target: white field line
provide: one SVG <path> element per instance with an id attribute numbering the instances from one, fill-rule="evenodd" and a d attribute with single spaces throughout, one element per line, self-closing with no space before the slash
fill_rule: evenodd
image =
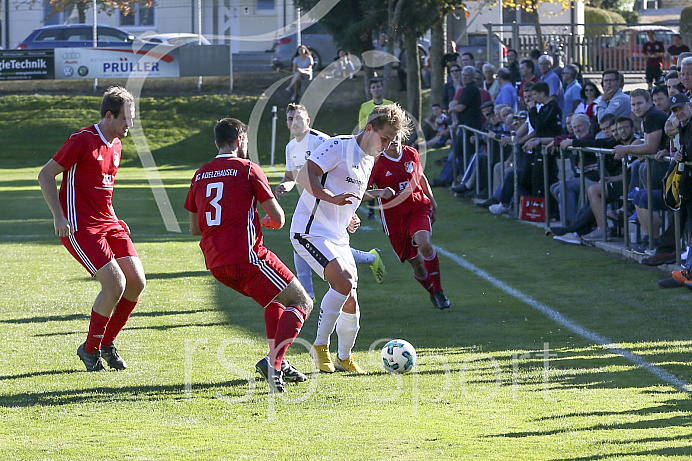
<path id="1" fill-rule="evenodd" d="M 436 246 L 437 252 L 451 259 L 462 267 L 472 272 L 508 294 L 527 304 L 557 323 L 567 328 L 576 334 L 597 344 L 623 357 L 679 390 L 688 393 L 692 393 L 692 385 L 680 379 L 663 369 L 648 362 L 638 355 L 626 350 L 607 338 L 582 327 L 555 310 L 535 300 L 494 277 L 485 271 L 475 266 L 459 256 Z"/>

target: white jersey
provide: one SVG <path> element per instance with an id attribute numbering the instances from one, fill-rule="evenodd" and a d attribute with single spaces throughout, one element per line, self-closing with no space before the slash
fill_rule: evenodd
<path id="1" fill-rule="evenodd" d="M 302 193 L 293 216 L 290 230 L 291 234 L 299 233 L 320 236 L 339 244 L 348 244 L 349 240 L 347 228 L 360 203 L 367 186 L 369 177 L 373 167 L 375 158 L 366 154 L 359 146 L 355 137 L 347 136 L 339 136 L 331 139 L 324 143 L 310 156 L 310 160 L 317 164 L 324 173 L 321 180 L 322 186 L 335 194 L 351 192 L 360 196 L 353 204 L 341 206 L 318 200 L 306 190 Z"/>
<path id="2" fill-rule="evenodd" d="M 294 177 L 303 166 L 312 153 L 325 141 L 330 137 L 318 130 L 310 129 L 300 142 L 295 137 L 287 144 L 285 149 L 286 161 L 286 171 L 290 171 L 294 173 Z"/>

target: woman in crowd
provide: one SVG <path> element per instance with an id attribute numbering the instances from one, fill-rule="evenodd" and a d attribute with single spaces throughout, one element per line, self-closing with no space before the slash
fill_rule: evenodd
<path id="1" fill-rule="evenodd" d="M 291 98 L 291 103 L 296 101 L 301 88 L 302 80 L 308 79 L 308 80 L 312 79 L 312 72 L 314 61 L 309 50 L 306 46 L 302 45 L 297 48 L 297 49 L 293 59 L 293 65 L 292 69 L 294 76 L 286 90 L 287 92 L 293 90 L 293 94 Z"/>
<path id="2" fill-rule="evenodd" d="M 596 114 L 595 109 L 596 103 L 596 99 L 601 96 L 601 92 L 593 82 L 586 82 L 583 86 L 581 92 L 581 102 L 574 111 L 575 114 L 580 113 L 584 113 L 592 119 Z"/>

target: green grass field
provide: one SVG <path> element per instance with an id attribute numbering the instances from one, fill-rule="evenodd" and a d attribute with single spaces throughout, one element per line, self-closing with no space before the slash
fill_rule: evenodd
<path id="1" fill-rule="evenodd" d="M 441 460 L 445 459 L 548 460 L 692 459 L 690 293 L 686 290 L 660 290 L 654 282 L 665 274 L 593 248 L 560 245 L 537 228 L 484 212 L 442 190 L 436 190 L 440 211 L 432 240 L 439 249 L 444 288 L 453 304 L 449 311 L 436 311 L 407 266 L 397 263 L 378 222 L 366 220 L 351 240 L 354 248 L 382 248 L 388 272 L 384 285 L 376 284 L 368 267 L 360 271 L 359 297 L 362 313 L 356 356 L 369 373 L 365 376 L 313 374 L 307 383 L 290 386 L 287 396 L 269 396 L 267 384 L 253 372 L 255 362 L 266 353 L 262 310 L 255 303 L 218 284 L 205 269 L 197 238 L 167 231 L 130 140 L 125 143 L 127 161 L 116 176 L 115 210 L 130 226 L 149 281 L 140 303 L 117 343 L 130 368 L 122 372 L 86 374 L 75 350 L 84 339 L 91 305 L 99 287 L 52 235 L 52 220 L 36 182 L 38 171 L 71 132 L 96 120 L 97 98 L 7 97 L 0 100 L 0 127 L 4 151 L 0 153 L 0 339 L 0 458 L 9 460 L 230 459 Z M 253 100 L 215 96 L 142 100 L 140 118 L 181 229 L 188 229 L 183 203 L 193 170 L 214 154 L 210 128 L 215 118 L 231 114 L 247 119 Z M 379 348 L 387 338 L 404 338 L 418 348 L 416 371 L 404 376 L 388 376 L 379 362 Z M 303 371 L 312 370 L 306 345 L 314 339 L 317 315 L 310 317 L 288 358 Z M 292 257 L 286 229 L 265 232 L 265 244 L 291 266 Z M 297 198 L 294 192 L 281 201 L 289 217 Z M 353 108 L 334 109 L 330 127 Z M 319 299 L 327 286 L 315 279 Z M 273 183 L 280 176 L 267 169 Z"/>

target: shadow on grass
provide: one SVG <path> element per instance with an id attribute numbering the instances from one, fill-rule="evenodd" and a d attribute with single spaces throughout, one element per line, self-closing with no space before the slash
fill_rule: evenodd
<path id="1" fill-rule="evenodd" d="M 167 331 L 181 328 L 198 327 L 225 326 L 229 324 L 225 322 L 200 323 L 187 323 L 175 325 L 155 325 L 131 327 L 125 327 L 123 331 L 149 330 L 160 331 Z M 65 332 L 56 332 L 37 334 L 33 337 L 44 337 L 67 336 L 84 334 L 84 331 L 69 331 Z"/>
<path id="2" fill-rule="evenodd" d="M 113 387 L 97 387 L 78 390 L 74 389 L 58 391 L 37 392 L 33 393 L 29 392 L 10 395 L 0 397 L 0 407 L 29 407 L 38 405 L 43 406 L 55 406 L 95 402 L 111 403 L 115 400 L 120 402 L 141 401 L 151 398 L 160 399 L 162 394 L 179 394 L 178 400 L 186 399 L 184 384 L 156 386 L 152 385 Z M 205 382 L 191 383 L 192 398 L 197 394 L 205 393 L 215 390 L 221 392 L 229 388 L 244 387 L 248 385 L 248 379 L 237 379 L 213 383 Z"/>
<path id="3" fill-rule="evenodd" d="M 35 372 L 25 373 L 21 374 L 13 375 L 0 376 L 0 381 L 6 381 L 10 380 L 19 379 L 31 378 L 41 376 L 64 376 L 70 374 L 78 373 L 81 371 L 74 369 L 68 369 L 64 370 L 55 370 Z M 2 400 L 0 397 L 0 401 Z"/>
<path id="4" fill-rule="evenodd" d="M 0 320 L 0 324 L 4 323 L 15 324 L 42 323 L 51 322 L 73 321 L 78 320 L 87 320 L 91 317 L 86 314 L 71 314 L 69 315 L 41 316 L 13 319 L 8 319 Z M 191 310 L 140 312 L 135 311 L 131 315 L 131 317 L 156 317 L 176 315 L 182 315 L 195 314 L 208 311 L 211 309 L 189 309 Z"/>

